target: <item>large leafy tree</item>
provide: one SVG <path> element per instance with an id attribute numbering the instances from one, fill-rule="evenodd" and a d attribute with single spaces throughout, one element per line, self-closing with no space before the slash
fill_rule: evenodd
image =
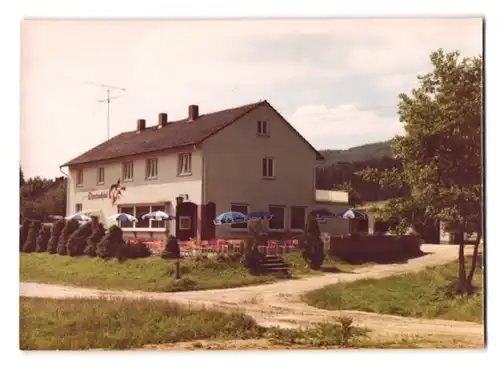
<path id="1" fill-rule="evenodd" d="M 387 219 L 398 219 L 400 232 L 411 226 L 419 233 L 438 220 L 445 222 L 448 230 L 458 236 L 459 248 L 459 266 L 457 288 L 459 292 L 472 292 L 472 280 L 477 259 L 479 242 L 482 236 L 482 199 L 483 195 L 482 176 L 482 125 L 483 119 L 482 98 L 483 57 L 462 58 L 458 52 L 445 53 L 440 49 L 430 55 L 433 71 L 418 77 L 419 87 L 412 90 L 411 94 L 399 94 L 399 111 L 400 121 L 404 123 L 405 135 L 396 137 L 392 144 L 393 155 L 402 162 L 403 170 L 391 170 L 381 171 L 373 169 L 367 169 L 360 172 L 364 179 L 377 182 L 387 188 L 409 186 L 412 195 L 393 200 L 384 207 L 383 216 Z M 472 265 L 468 275 L 466 271 L 464 255 L 464 234 L 476 233 L 476 238 Z"/>

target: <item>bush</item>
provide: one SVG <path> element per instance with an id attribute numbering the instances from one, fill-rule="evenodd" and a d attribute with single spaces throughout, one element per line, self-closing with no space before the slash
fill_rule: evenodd
<path id="1" fill-rule="evenodd" d="M 36 247 L 35 251 L 38 252 L 43 252 L 47 251 L 48 245 L 49 240 L 51 235 L 51 227 L 47 225 L 44 225 L 40 230 L 38 234 L 38 236 L 36 240 Z"/>
<path id="2" fill-rule="evenodd" d="M 111 257 L 124 258 L 124 253 L 125 242 L 123 239 L 123 233 L 120 227 L 114 225 L 110 227 L 105 235 L 97 245 L 96 251 L 96 255 L 101 258 L 113 258 Z"/>
<path id="3" fill-rule="evenodd" d="M 340 237 L 332 237 L 328 255 L 353 264 L 360 264 L 368 262 L 372 262 L 385 263 L 402 261 L 423 255 L 423 253 L 420 249 L 422 241 L 419 237 L 410 235 L 402 236 L 378 235 L 356 235 L 358 236 Z"/>
<path id="4" fill-rule="evenodd" d="M 303 235 L 299 240 L 299 248 L 301 249 L 303 258 L 307 261 L 310 267 L 314 270 L 319 270 L 325 259 L 324 245 L 321 239 L 321 235 L 316 217 L 309 215 L 307 222 L 306 228 Z"/>
<path id="5" fill-rule="evenodd" d="M 67 253 L 66 245 L 68 240 L 72 234 L 74 232 L 78 229 L 79 225 L 78 221 L 72 219 L 68 221 L 67 221 L 62 231 L 58 241 L 57 248 L 57 253 L 60 255 L 66 255 Z"/>
<path id="6" fill-rule="evenodd" d="M 53 254 L 57 253 L 57 249 L 59 241 L 62 231 L 64 228 L 66 224 L 65 220 L 59 220 L 53 224 L 51 236 L 49 240 L 47 251 L 52 254 Z"/>
<path id="7" fill-rule="evenodd" d="M 252 273 L 258 273 L 265 258 L 265 253 L 261 253 L 258 249 L 258 245 L 265 236 L 265 230 L 263 227 L 261 222 L 251 222 L 249 225 L 249 230 L 250 234 L 245 243 L 243 247 L 243 253 L 241 258 L 241 262 L 245 268 L 246 268 Z"/>
<path id="8" fill-rule="evenodd" d="M 32 220 L 30 228 L 28 234 L 23 247 L 23 252 L 27 253 L 31 253 L 35 251 L 36 249 L 36 240 L 39 232 L 42 226 L 40 221 L 38 220 Z"/>
<path id="9" fill-rule="evenodd" d="M 104 227 L 96 218 L 92 218 L 91 226 L 92 228 L 92 233 L 87 239 L 87 245 L 84 251 L 84 254 L 90 257 L 97 257 L 97 247 L 98 243 L 102 240 L 106 233 Z"/>
<path id="10" fill-rule="evenodd" d="M 161 254 L 161 258 L 166 259 L 175 259 L 180 258 L 180 248 L 176 237 L 171 235 L 169 235 L 165 244 L 165 248 L 163 250 Z"/>
<path id="11" fill-rule="evenodd" d="M 92 225 L 89 223 L 85 223 L 80 225 L 78 229 L 73 232 L 69 238 L 66 244 L 66 248 L 68 256 L 80 256 L 84 254 L 85 249 L 87 242 L 88 237 L 92 234 Z"/>
<path id="12" fill-rule="evenodd" d="M 134 243 L 126 244 L 124 253 L 124 257 L 132 259 L 139 258 L 143 258 L 151 256 L 151 252 L 150 248 L 144 243 L 140 242 L 138 243 Z"/>
<path id="13" fill-rule="evenodd" d="M 27 239 L 28 235 L 31 225 L 31 221 L 25 218 L 20 227 L 20 243 L 19 247 L 20 251 L 23 251 L 24 245 Z"/>

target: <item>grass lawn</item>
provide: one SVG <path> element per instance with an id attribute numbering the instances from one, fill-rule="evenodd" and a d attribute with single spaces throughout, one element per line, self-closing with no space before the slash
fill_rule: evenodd
<path id="1" fill-rule="evenodd" d="M 329 286 L 307 293 L 303 299 L 309 304 L 319 308 L 333 310 L 354 310 L 411 317 L 444 319 L 476 322 L 483 323 L 483 290 L 482 271 L 477 268 L 473 284 L 479 288 L 477 293 L 469 296 L 456 296 L 452 287 L 457 275 L 458 263 L 454 262 L 445 265 L 428 268 L 420 272 L 379 279 L 360 280 L 355 282 Z M 466 257 L 466 264 L 470 267 L 471 257 Z"/>
<path id="2" fill-rule="evenodd" d="M 106 349 L 118 349 L 133 348 L 156 343 L 169 343 L 202 339 L 228 339 L 235 338 L 246 339 L 260 337 L 263 330 L 251 318 L 239 313 L 225 313 L 199 309 L 193 310 L 165 302 L 79 299 L 59 300 L 32 298 L 20 298 L 20 349 L 65 349 L 69 350 L 99 348 Z"/>
<path id="3" fill-rule="evenodd" d="M 267 283 L 278 281 L 279 277 L 268 275 L 251 275 L 239 262 L 221 261 L 214 259 L 186 259 L 181 261 L 181 280 L 175 280 L 175 269 L 174 262 L 155 257 L 127 260 L 122 262 L 112 259 L 107 261 L 99 258 L 59 256 L 46 253 L 20 253 L 20 280 L 37 282 L 90 287 L 115 290 L 129 290 L 158 291 L 162 292 L 226 288 Z M 296 278 L 307 275 L 322 273 L 322 271 L 312 271 L 298 252 L 284 255 L 285 261 L 290 264 L 292 276 Z M 341 270 L 349 270 L 357 266 L 351 266 L 344 263 L 326 260 L 324 266 L 325 271 L 335 271 L 333 266 Z"/>

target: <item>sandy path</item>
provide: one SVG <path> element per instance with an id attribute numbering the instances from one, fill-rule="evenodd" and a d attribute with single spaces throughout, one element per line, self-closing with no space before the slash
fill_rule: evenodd
<path id="1" fill-rule="evenodd" d="M 419 319 L 354 311 L 330 311 L 311 307 L 301 301 L 301 295 L 308 291 L 320 288 L 327 285 L 369 278 L 382 278 L 391 275 L 417 271 L 429 266 L 444 264 L 457 259 L 457 246 L 423 245 L 422 250 L 428 254 L 403 264 L 393 264 L 370 266 L 347 273 L 333 273 L 296 280 L 288 280 L 266 285 L 228 289 L 169 293 L 158 293 L 134 291 L 112 291 L 34 283 L 20 283 L 20 295 L 29 297 L 66 298 L 84 297 L 91 298 L 120 298 L 166 300 L 196 306 L 201 305 L 226 310 L 239 310 L 253 317 L 260 325 L 267 326 L 278 325 L 284 327 L 294 327 L 322 321 L 329 318 L 348 315 L 354 318 L 357 326 L 367 327 L 372 330 L 372 337 L 395 337 L 412 335 L 433 337 L 434 339 L 459 340 L 476 344 L 483 343 L 483 325 L 467 322 L 443 320 Z M 468 248 L 465 253 L 472 253 Z"/>

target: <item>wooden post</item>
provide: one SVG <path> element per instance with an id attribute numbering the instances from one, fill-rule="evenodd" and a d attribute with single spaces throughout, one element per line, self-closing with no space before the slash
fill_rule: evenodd
<path id="1" fill-rule="evenodd" d="M 180 259 L 177 259 L 175 263 L 175 279 L 178 280 L 180 279 Z"/>

